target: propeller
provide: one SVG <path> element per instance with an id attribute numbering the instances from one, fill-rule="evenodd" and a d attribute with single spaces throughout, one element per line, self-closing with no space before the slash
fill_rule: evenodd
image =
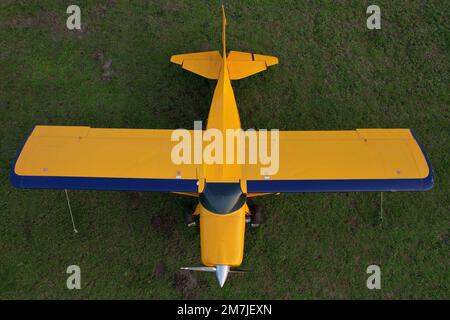
<path id="1" fill-rule="evenodd" d="M 213 266 L 209 267 L 205 266 L 201 267 L 182 267 L 179 269 L 184 270 L 192 271 L 207 272 L 214 272 L 216 273 L 216 277 L 220 285 L 222 288 L 227 278 L 229 273 L 244 273 L 249 272 L 246 270 L 233 268 L 232 270 L 229 265 L 216 265 L 218 266 Z"/>

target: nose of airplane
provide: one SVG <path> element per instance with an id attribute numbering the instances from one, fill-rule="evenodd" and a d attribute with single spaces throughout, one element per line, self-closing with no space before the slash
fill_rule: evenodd
<path id="1" fill-rule="evenodd" d="M 227 278 L 228 274 L 230 270 L 230 266 L 226 265 L 217 265 L 216 268 L 216 277 L 221 287 L 223 287 L 224 284 Z"/>

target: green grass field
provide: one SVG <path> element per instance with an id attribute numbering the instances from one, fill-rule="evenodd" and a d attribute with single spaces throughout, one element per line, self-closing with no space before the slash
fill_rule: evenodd
<path id="1" fill-rule="evenodd" d="M 203 273 L 187 276 L 178 272 L 179 267 L 200 265 L 199 231 L 184 227 L 181 209 L 192 200 L 171 194 L 144 193 L 140 209 L 133 210 L 129 192 L 69 191 L 78 233 L 73 234 L 64 191 L 14 189 L 8 180 L 11 165 L 24 140 L 34 125 L 80 125 L 121 128 L 192 128 L 194 120 L 206 120 L 215 83 L 184 71 L 168 62 L 172 54 L 220 48 L 220 1 L 214 1 L 76 1 L 82 11 L 83 31 L 71 32 L 66 29 L 66 9 L 70 1 L 1 1 L 0 13 L 0 299 L 77 299 L 81 298 L 168 299 L 192 298 L 203 299 L 365 299 L 450 298 L 450 174 L 449 21 L 450 3 L 446 1 L 377 1 L 382 13 L 382 30 L 370 31 L 366 27 L 368 1 L 225 1 L 228 25 L 227 48 L 279 56 L 280 64 L 264 73 L 233 83 L 243 127 L 313 130 L 368 128 L 412 128 L 429 156 L 435 175 L 435 186 L 431 191 L 420 193 L 384 193 L 384 222 L 379 221 L 380 193 L 304 194 L 287 194 L 258 199 L 265 207 L 265 225 L 247 232 L 243 267 L 252 271 L 245 275 L 231 275 L 223 289 L 219 288 L 213 274 Z M 66 287 L 66 268 L 73 263 L 81 267 L 82 289 L 69 291 Z M 382 290 L 368 290 L 366 268 L 372 264 L 380 265 L 382 272 Z M 101 68 L 110 58 L 113 64 L 105 71 Z"/>

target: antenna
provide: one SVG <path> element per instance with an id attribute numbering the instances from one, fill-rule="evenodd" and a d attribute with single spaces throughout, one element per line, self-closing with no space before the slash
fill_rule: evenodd
<path id="1" fill-rule="evenodd" d="M 66 198 L 68 206 L 71 219 L 74 233 L 78 233 L 77 229 L 76 229 L 73 216 L 71 207 L 69 198 L 68 194 L 67 189 L 63 189 L 65 190 Z"/>
<path id="2" fill-rule="evenodd" d="M 381 192 L 380 199 L 380 223 L 384 222 L 383 221 L 383 192 Z"/>
<path id="3" fill-rule="evenodd" d="M 223 56 L 225 59 L 226 55 L 226 19 L 224 5 L 222 5 L 222 36 L 223 52 Z"/>

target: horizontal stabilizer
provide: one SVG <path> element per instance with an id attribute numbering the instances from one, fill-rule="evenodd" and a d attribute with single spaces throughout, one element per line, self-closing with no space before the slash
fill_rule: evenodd
<path id="1" fill-rule="evenodd" d="M 273 56 L 263 55 L 245 52 L 234 51 L 230 51 L 230 52 L 227 58 L 228 61 L 264 61 L 267 67 L 272 66 L 278 64 L 278 58 Z"/>
<path id="2" fill-rule="evenodd" d="M 237 80 L 245 78 L 263 71 L 267 69 L 265 61 L 228 61 L 227 65 L 229 74 L 230 80 Z"/>
<path id="3" fill-rule="evenodd" d="M 199 75 L 208 79 L 218 79 L 220 72 L 222 64 L 222 58 L 219 51 L 208 51 L 206 52 L 191 53 L 185 54 L 173 55 L 170 60 L 173 63 L 181 65 L 183 69 L 187 70 L 191 72 Z"/>
<path id="4" fill-rule="evenodd" d="M 230 51 L 227 60 L 228 69 L 231 80 L 238 80 L 255 74 L 266 70 L 270 66 L 278 64 L 278 58 L 271 56 L 262 55 L 244 52 Z"/>

